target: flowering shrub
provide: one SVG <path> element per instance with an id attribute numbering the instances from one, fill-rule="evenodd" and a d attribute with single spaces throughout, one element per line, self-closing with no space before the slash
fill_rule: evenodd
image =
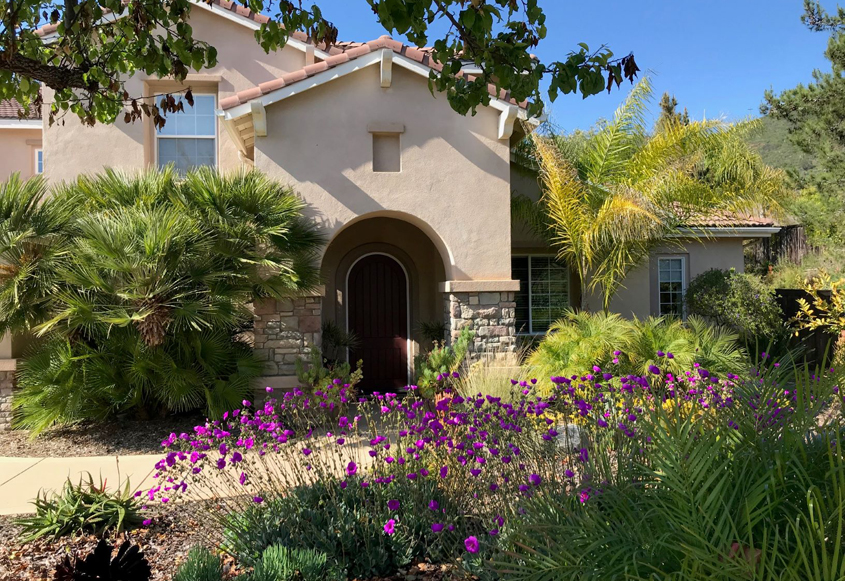
<path id="1" fill-rule="evenodd" d="M 659 352 L 645 375 L 616 375 L 597 366 L 589 374 L 551 377 L 552 395 L 536 396 L 536 381 L 513 381 L 509 401 L 490 396 L 462 397 L 445 387 L 445 398 L 434 402 L 418 398 L 413 388 L 406 395 L 378 394 L 358 402 L 355 416 L 340 416 L 327 428 L 328 397 L 295 390 L 259 406 L 245 405 L 189 434 L 172 434 L 162 443 L 168 452 L 156 465 L 157 486 L 142 494 L 146 501 L 178 506 L 183 501 L 213 497 L 214 502 L 184 504 L 223 522 L 224 537 L 217 542 L 247 565 L 258 563 L 267 547 L 278 545 L 314 550 L 342 566 L 352 578 L 392 574 L 415 559 L 454 560 L 470 572 L 507 573 L 507 578 L 543 579 L 537 572 L 550 563 L 551 578 L 625 578 L 626 569 L 636 575 L 638 560 L 668 574 L 683 569 L 685 545 L 666 546 L 686 530 L 685 544 L 706 538 L 698 556 L 711 565 L 732 556 L 757 548 L 756 534 L 767 530 L 756 513 L 782 497 L 793 508 L 807 499 L 807 487 L 823 481 L 834 426 L 840 417 L 841 399 L 831 373 L 790 377 L 776 362 L 748 372 L 717 377 L 699 365 L 681 373 L 670 372 L 676 356 Z M 804 513 L 782 509 L 777 521 L 787 528 Z M 739 578 L 749 572 L 734 562 L 724 569 Z M 817 434 L 823 445 L 810 447 L 806 434 Z M 794 470 L 771 474 L 778 461 Z"/>
<path id="2" fill-rule="evenodd" d="M 432 554 L 446 560 L 462 555 L 466 567 L 478 567 L 481 554 L 494 548 L 507 523 L 518 515 L 524 502 L 544 487 L 560 484 L 561 474 L 549 460 L 555 457 L 555 431 L 549 400 L 532 396 L 530 384 L 517 385 L 519 396 L 510 404 L 489 396 L 466 398 L 452 394 L 435 404 L 415 397 L 413 390 L 402 399 L 395 394 L 380 394 L 359 402 L 357 417 L 340 416 L 332 429 L 324 430 L 326 411 L 332 408 L 325 395 L 312 397 L 297 389 L 256 409 L 245 401 L 244 407 L 195 429 L 193 434 L 171 434 L 163 443 L 169 452 L 156 464 L 158 484 L 145 493 L 146 501 L 170 505 L 179 501 L 212 497 L 218 502 L 209 516 L 221 519 L 227 534 L 221 543 L 247 562 L 254 562 L 266 546 L 296 542 L 300 547 L 313 548 L 345 563 L 350 575 L 361 577 L 390 573 L 414 559 Z M 464 540 L 474 536 L 471 552 L 466 550 Z"/>

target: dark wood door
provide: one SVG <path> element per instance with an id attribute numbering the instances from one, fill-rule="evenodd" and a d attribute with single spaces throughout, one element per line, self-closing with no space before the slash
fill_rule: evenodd
<path id="1" fill-rule="evenodd" d="M 394 259 L 385 255 L 375 254 L 364 257 L 354 264 L 348 278 L 348 317 L 349 329 L 357 334 L 361 345 L 350 353 L 350 360 L 353 364 L 359 360 L 363 361 L 363 379 L 359 387 L 364 392 L 395 390 L 408 384 L 408 292 L 406 276 L 400 264 Z"/>

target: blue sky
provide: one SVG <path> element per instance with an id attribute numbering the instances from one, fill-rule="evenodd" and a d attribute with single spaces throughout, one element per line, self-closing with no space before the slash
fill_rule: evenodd
<path id="1" fill-rule="evenodd" d="M 592 49 L 606 43 L 618 56 L 633 51 L 642 72 L 650 72 L 655 88 L 655 104 L 664 90 L 674 94 L 682 107 L 687 107 L 693 117 L 720 117 L 731 120 L 757 115 L 766 88 L 782 90 L 810 80 L 813 68 L 827 68 L 823 53 L 827 40 L 827 34 L 810 32 L 801 22 L 802 0 L 539 0 L 547 15 L 549 35 L 536 52 L 545 61 L 562 58 L 580 42 L 586 42 Z M 552 118 L 556 125 L 566 130 L 589 128 L 598 118 L 610 116 L 626 94 L 624 90 L 615 90 L 611 95 L 604 94 L 583 99 L 577 95 L 560 96 L 552 107 Z M 339 27 L 341 39 L 368 40 L 385 34 L 364 0 L 317 0 L 325 15 Z M 835 9 L 835 1 L 824 3 L 830 11 Z"/>

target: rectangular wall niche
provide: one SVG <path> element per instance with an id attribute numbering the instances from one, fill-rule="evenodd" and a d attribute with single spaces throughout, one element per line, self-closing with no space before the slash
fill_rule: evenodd
<path id="1" fill-rule="evenodd" d="M 368 123 L 368 132 L 371 133 L 373 142 L 373 172 L 401 172 L 401 157 L 400 136 L 404 131 L 404 125 L 396 123 L 379 122 Z"/>

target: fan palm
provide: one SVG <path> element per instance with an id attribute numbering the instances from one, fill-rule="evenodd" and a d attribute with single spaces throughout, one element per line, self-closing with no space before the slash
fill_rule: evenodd
<path id="1" fill-rule="evenodd" d="M 556 249 L 559 257 L 575 270 L 587 290 L 600 289 L 605 312 L 627 274 L 647 257 L 650 250 L 676 233 L 678 227 L 699 216 L 722 212 L 778 211 L 784 190 L 782 173 L 766 167 L 744 139 L 758 125 L 753 121 L 732 125 L 717 121 L 667 122 L 649 134 L 645 121 L 652 90 L 648 77 L 639 82 L 611 120 L 602 122 L 594 131 L 571 136 L 534 134 L 518 153 L 538 170 L 543 196 L 536 202 L 522 195 L 513 198 L 514 215 L 521 218 Z"/>
<path id="2" fill-rule="evenodd" d="M 0 279 L 0 330 L 31 332 L 44 339 L 38 351 L 23 364 L 16 404 L 19 425 L 38 431 L 57 421 L 96 419 L 124 411 L 183 410 L 204 406 L 213 415 L 237 404 L 249 394 L 251 380 L 262 371 L 242 337 L 252 323 L 251 304 L 257 297 L 287 298 L 311 289 L 319 281 L 314 259 L 322 238 L 302 217 L 302 202 L 288 189 L 255 172 L 221 175 L 210 169 L 196 170 L 182 179 L 170 168 L 135 175 L 109 170 L 61 188 L 48 200 L 42 181 L 20 183 L 12 180 L 0 192 L 0 218 L 11 224 L 0 240 L 0 264 L 6 263 L 9 274 Z"/>

